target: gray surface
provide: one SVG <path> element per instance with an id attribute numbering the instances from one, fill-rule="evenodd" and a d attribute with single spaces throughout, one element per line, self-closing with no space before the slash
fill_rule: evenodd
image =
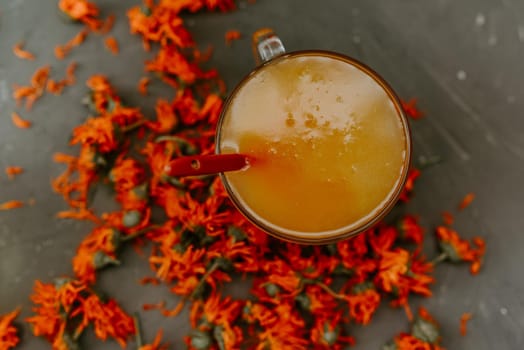
<path id="1" fill-rule="evenodd" d="M 524 349 L 524 280 L 522 274 L 524 243 L 522 206 L 524 167 L 524 2 L 520 0 L 430 0 L 335 1 L 293 0 L 261 0 L 234 13 L 190 16 L 188 22 L 200 45 L 214 44 L 216 49 L 212 64 L 217 67 L 231 88 L 253 66 L 247 37 L 228 48 L 223 44 L 223 33 L 234 27 L 247 35 L 262 26 L 274 27 L 290 50 L 315 48 L 335 50 L 361 59 L 382 74 L 403 97 L 417 96 L 428 118 L 414 125 L 415 155 L 441 155 L 445 162 L 426 171 L 418 183 L 415 200 L 410 204 L 412 211 L 420 213 L 427 228 L 439 223 L 441 210 L 453 208 L 465 193 L 473 191 L 478 195 L 474 205 L 458 218 L 457 227 L 466 236 L 481 235 L 487 238 L 488 248 L 485 268 L 479 276 L 471 277 L 465 267 L 440 266 L 436 273 L 435 297 L 423 301 L 443 326 L 444 345 L 448 349 Z M 36 205 L 10 212 L 0 212 L 0 314 L 22 304 L 24 317 L 30 314 L 29 296 L 35 278 L 50 281 L 52 277 L 71 273 L 70 260 L 79 241 L 90 230 L 88 224 L 54 219 L 54 213 L 65 208 L 64 202 L 50 190 L 50 181 L 61 169 L 50 160 L 54 152 L 66 150 L 70 130 L 84 119 L 86 112 L 78 103 L 85 91 L 83 81 L 96 71 L 106 74 L 130 104 L 141 106 L 148 113 L 155 98 L 170 92 L 159 84 L 152 84 L 150 98 L 140 98 L 135 89 L 146 57 L 137 38 L 130 36 L 123 9 L 138 1 L 98 1 L 104 13 L 117 12 L 117 22 L 113 32 L 121 44 L 121 54 L 116 58 L 104 50 L 102 36 L 92 36 L 65 61 L 55 62 L 52 51 L 54 44 L 67 42 L 80 28 L 60 21 L 56 16 L 55 1 L 0 0 L 0 170 L 9 165 L 21 165 L 28 171 L 12 182 L 0 175 L 0 200 L 36 198 Z M 25 83 L 38 65 L 51 62 L 56 76 L 61 76 L 70 58 L 79 61 L 78 83 L 60 97 L 46 96 L 36 104 L 33 112 L 21 114 L 35 123 L 30 131 L 15 129 L 9 121 L 14 105 L 9 96 L 11 83 Z M 136 280 L 150 273 L 146 261 L 128 250 L 123 257 L 125 266 L 102 275 L 101 285 L 120 300 L 128 311 L 138 310 L 143 302 L 154 302 L 169 295 L 163 287 L 137 287 Z M 401 311 L 384 308 L 377 313 L 371 326 L 353 330 L 358 339 L 356 349 L 377 349 L 394 334 L 407 328 Z M 159 326 L 166 330 L 168 340 L 179 349 L 182 336 L 189 330 L 186 315 L 166 320 L 151 312 L 143 315 L 148 339 Z M 11 53 L 11 45 L 25 39 L 28 48 L 39 55 L 36 62 L 19 61 Z M 458 319 L 464 311 L 474 312 L 467 338 L 458 335 Z M 20 349 L 49 349 L 48 345 L 41 339 L 27 337 Z M 115 343 L 102 344 L 87 338 L 86 349 L 118 349 Z M 99 195 L 96 206 L 101 207 L 109 200 Z M 456 78 L 459 71 L 466 72 L 466 80 Z M 234 294 L 245 289 L 232 287 Z"/>

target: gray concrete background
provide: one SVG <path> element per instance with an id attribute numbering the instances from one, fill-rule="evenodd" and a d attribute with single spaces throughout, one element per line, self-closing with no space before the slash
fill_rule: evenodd
<path id="1" fill-rule="evenodd" d="M 428 228 L 440 223 L 440 211 L 454 208 L 465 193 L 472 191 L 478 195 L 474 205 L 457 218 L 457 228 L 466 236 L 483 235 L 489 244 L 485 267 L 478 277 L 470 276 L 466 267 L 441 266 L 436 270 L 435 297 L 425 300 L 415 298 L 415 304 L 423 303 L 443 325 L 444 346 L 448 349 L 524 349 L 524 282 L 522 271 L 524 251 L 523 179 L 524 175 L 524 2 L 520 0 L 375 0 L 260 0 L 229 14 L 205 14 L 187 16 L 187 22 L 201 48 L 213 43 L 215 51 L 211 64 L 217 67 L 231 89 L 252 67 L 249 35 L 261 26 L 270 26 L 278 32 L 289 50 L 318 48 L 338 51 L 362 60 L 382 74 L 404 98 L 416 96 L 427 117 L 413 125 L 415 156 L 441 155 L 443 163 L 425 171 L 416 188 L 416 196 L 409 209 L 419 214 Z M 104 14 L 117 13 L 117 21 L 112 33 L 120 42 L 121 52 L 116 58 L 104 49 L 102 36 L 93 35 L 64 61 L 55 61 L 53 54 L 54 44 L 67 42 L 80 28 L 61 21 L 57 14 L 56 1 L 24 0 L 0 0 L 0 170 L 9 165 L 21 165 L 27 171 L 13 182 L 0 174 L 0 201 L 35 198 L 35 206 L 0 213 L 0 314 L 22 305 L 24 318 L 30 314 L 29 296 L 35 279 L 48 280 L 71 272 L 70 260 L 79 241 L 91 229 L 88 224 L 54 219 L 55 212 L 65 209 L 65 202 L 51 191 L 50 182 L 62 169 L 52 162 L 52 153 L 72 151 L 67 145 L 70 131 L 85 118 L 86 112 L 79 102 L 86 90 L 83 81 L 94 72 L 106 74 L 129 104 L 143 107 L 146 114 L 151 115 L 153 101 L 160 96 L 169 96 L 171 92 L 158 82 L 151 85 L 149 98 L 138 96 L 136 85 L 143 72 L 143 61 L 150 55 L 143 52 L 139 38 L 130 36 L 124 10 L 139 1 L 96 1 Z M 20 130 L 11 125 L 10 114 L 16 108 L 10 97 L 12 83 L 25 84 L 38 65 L 51 63 L 54 76 L 62 76 L 69 60 L 79 61 L 78 83 L 67 89 L 63 96 L 45 95 L 29 114 L 20 109 L 23 116 L 35 123 L 31 130 Z M 174 305 L 165 287 L 138 287 L 137 279 L 150 274 L 147 262 L 130 250 L 123 255 L 124 266 L 102 274 L 100 283 L 103 289 L 116 296 L 129 312 L 139 310 L 142 303 L 165 299 Z M 384 307 L 377 313 L 370 327 L 352 327 L 357 343 L 354 349 L 377 349 L 395 334 L 406 329 L 407 324 L 401 311 Z M 164 328 L 167 340 L 177 349 L 184 348 L 180 339 L 189 331 L 186 313 L 168 321 L 154 312 L 142 313 L 147 339 L 151 340 L 156 329 Z M 35 62 L 21 61 L 12 56 L 11 46 L 21 40 L 39 57 Z M 49 349 L 46 342 L 31 336 L 25 324 L 25 339 L 20 349 Z M 474 313 L 467 337 L 458 334 L 459 316 L 466 311 Z M 224 46 L 223 35 L 229 29 L 239 29 L 246 36 L 229 47 Z M 86 349 L 118 349 L 116 342 L 99 343 L 89 336 L 83 342 Z M 109 201 L 105 193 L 97 196 L 97 206 L 102 209 Z M 232 294 L 243 294 L 245 286 L 241 284 L 229 287 Z"/>

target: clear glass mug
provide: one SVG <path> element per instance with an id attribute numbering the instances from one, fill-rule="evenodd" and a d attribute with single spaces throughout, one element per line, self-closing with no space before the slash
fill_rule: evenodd
<path id="1" fill-rule="evenodd" d="M 400 170 L 394 184 L 380 203 L 371 212 L 350 224 L 319 231 L 301 230 L 287 228 L 280 224 L 276 224 L 267 219 L 246 200 L 246 191 L 239 191 L 233 180 L 234 173 L 221 173 L 220 177 L 232 201 L 239 211 L 255 225 L 264 231 L 278 238 L 296 243 L 311 244 L 329 244 L 353 236 L 370 228 L 377 223 L 392 209 L 404 187 L 407 177 L 411 161 L 411 138 L 408 122 L 403 110 L 399 99 L 391 87 L 378 74 L 368 67 L 354 59 L 338 53 L 318 50 L 301 51 L 286 53 L 282 42 L 271 29 L 262 29 L 253 34 L 253 50 L 258 66 L 240 82 L 232 92 L 225 103 L 217 128 L 216 145 L 216 154 L 233 153 L 226 145 L 225 139 L 229 131 L 227 129 L 231 123 L 228 119 L 243 90 L 245 85 L 270 67 L 286 60 L 301 57 L 328 57 L 350 65 L 371 78 L 382 89 L 395 112 L 403 134 L 403 157 Z M 279 181 L 279 178 L 274 178 L 267 181 Z M 283 173 L 282 177 L 288 175 Z M 346 166 L 351 167 L 351 163 Z"/>

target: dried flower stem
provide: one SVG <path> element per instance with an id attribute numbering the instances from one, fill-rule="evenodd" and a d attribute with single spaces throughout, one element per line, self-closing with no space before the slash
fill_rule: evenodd
<path id="1" fill-rule="evenodd" d="M 143 345 L 141 324 L 140 320 L 140 316 L 136 311 L 133 315 L 133 317 L 135 329 L 136 335 L 135 333 L 136 339 L 136 344 L 137 350 L 139 350 Z"/>
<path id="2" fill-rule="evenodd" d="M 444 261 L 448 258 L 448 254 L 446 252 L 442 252 L 442 253 L 432 260 L 430 263 L 435 266 L 436 265 Z"/>

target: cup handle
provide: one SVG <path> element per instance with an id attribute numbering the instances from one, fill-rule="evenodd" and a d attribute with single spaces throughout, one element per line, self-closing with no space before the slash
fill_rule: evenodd
<path id="1" fill-rule="evenodd" d="M 252 42 L 253 52 L 257 65 L 261 64 L 285 53 L 285 48 L 282 42 L 272 29 L 268 28 L 263 28 L 256 31 L 252 36 Z"/>

